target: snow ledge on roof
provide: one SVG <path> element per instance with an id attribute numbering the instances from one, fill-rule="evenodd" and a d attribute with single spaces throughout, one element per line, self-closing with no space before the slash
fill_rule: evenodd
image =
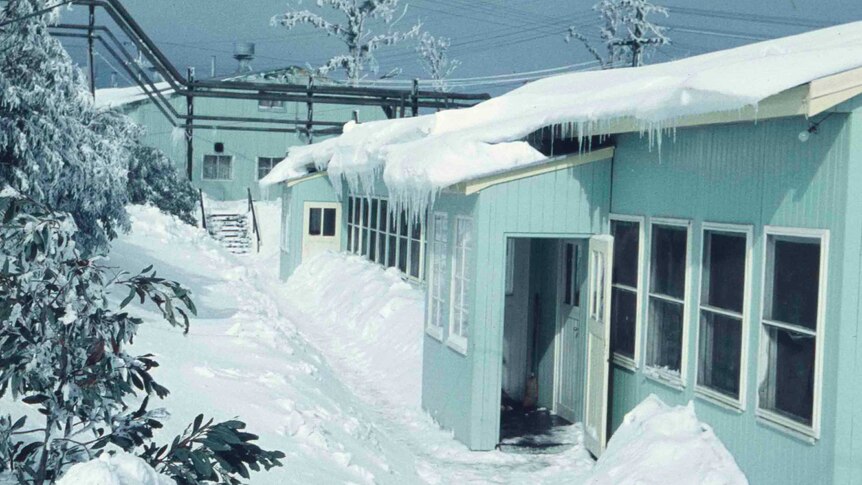
<path id="1" fill-rule="evenodd" d="M 537 162 L 545 157 L 522 140 L 533 131 L 560 124 L 570 138 L 583 138 L 607 131 L 615 122 L 630 121 L 660 147 L 663 130 L 672 129 L 681 118 L 719 112 L 740 112 L 786 90 L 862 66 L 862 21 L 655 65 L 642 67 L 563 74 L 543 79 L 467 109 L 442 111 L 430 115 L 346 125 L 344 135 L 312 145 L 291 148 L 286 159 L 263 182 L 271 185 L 305 172 L 311 163 L 319 170 L 327 170 L 337 189 L 342 178 L 357 192 L 372 191 L 374 176 L 381 174 L 397 209 L 400 204 L 419 212 L 429 205 L 443 188 L 472 178 Z"/>

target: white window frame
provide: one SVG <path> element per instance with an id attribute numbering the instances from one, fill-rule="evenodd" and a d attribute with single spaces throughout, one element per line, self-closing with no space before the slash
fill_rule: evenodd
<path id="1" fill-rule="evenodd" d="M 390 218 L 391 201 L 386 197 L 349 194 L 345 206 L 350 209 L 352 199 L 353 210 L 359 207 L 359 219 L 354 221 L 353 214 L 348 214 L 346 225 L 347 230 L 352 231 L 356 228 L 355 235 L 351 233 L 350 244 L 347 248 L 348 252 L 370 258 L 370 245 L 363 250 L 363 244 L 367 235 L 373 230 L 377 235 L 376 264 L 386 267 L 393 267 L 399 270 L 404 278 L 419 284 L 424 283 L 426 278 L 426 257 L 428 237 L 428 216 L 420 221 L 420 232 L 418 240 L 412 238 L 412 224 L 408 224 L 408 232 L 406 236 L 400 234 L 401 212 Z M 386 231 L 382 232 L 376 228 L 366 227 L 363 216 L 362 205 L 367 203 L 369 208 L 369 225 L 372 200 L 377 200 L 377 215 L 378 225 L 381 217 L 389 218 Z M 419 244 L 418 275 L 411 274 L 412 260 L 411 248 L 414 244 Z M 401 251 L 405 251 L 406 271 L 401 271 L 398 267 Z M 395 251 L 395 266 L 388 266 L 390 251 Z M 389 244 L 389 236 L 394 236 L 396 247 L 392 248 Z M 388 209 L 383 211 L 381 202 L 385 201 Z"/>
<path id="2" fill-rule="evenodd" d="M 469 237 L 473 238 L 475 234 L 474 218 L 467 216 L 459 215 L 455 217 L 453 246 L 451 259 L 450 302 L 449 329 L 447 339 L 447 345 L 457 351 L 466 355 L 468 347 L 468 337 L 462 336 L 463 329 L 457 330 L 455 325 L 460 325 L 460 321 L 455 318 L 458 311 L 466 313 L 469 323 L 475 323 L 469 318 L 473 316 L 469 303 L 471 278 L 470 269 L 470 259 L 465 253 L 474 250 L 472 246 L 463 244 L 459 238 L 458 228 L 461 222 L 469 224 Z M 455 292 L 456 286 L 454 281 L 460 277 L 462 294 L 456 298 Z M 461 266 L 458 265 L 459 251 L 461 251 Z"/>
<path id="3" fill-rule="evenodd" d="M 234 178 L 234 155 L 216 154 L 204 154 L 201 160 L 201 181 L 232 181 Z M 212 156 L 221 158 L 226 157 L 230 159 L 230 171 L 229 178 L 208 178 L 205 176 L 206 172 L 204 167 L 205 165 L 205 161 L 207 156 Z"/>
<path id="4" fill-rule="evenodd" d="M 687 219 L 655 217 L 649 219 L 649 253 L 644 265 L 645 277 L 645 298 L 647 311 L 645 316 L 643 329 L 644 333 L 643 346 L 649 345 L 649 329 L 650 321 L 648 307 L 652 297 L 680 303 L 677 299 L 669 300 L 664 295 L 657 295 L 652 292 L 650 278 L 652 262 L 652 240 L 655 225 L 681 227 L 686 229 L 686 266 L 684 282 L 684 295 L 681 302 L 683 306 L 682 319 L 681 354 L 679 375 L 669 373 L 651 366 L 646 361 L 646 353 L 644 349 L 643 366 L 646 377 L 654 381 L 680 390 L 686 387 L 688 374 L 687 370 L 688 364 L 691 292 L 692 250 L 692 221 Z"/>
<path id="5" fill-rule="evenodd" d="M 698 298 L 696 320 L 694 326 L 694 356 L 695 364 L 694 389 L 696 395 L 714 403 L 738 411 L 745 411 L 747 398 L 749 339 L 749 333 L 751 318 L 751 288 L 753 272 L 754 236 L 753 238 L 753 225 L 709 222 L 702 222 L 701 227 L 700 252 L 698 256 L 699 272 L 697 286 L 697 292 Z M 703 309 L 718 314 L 725 314 L 733 318 L 741 318 L 741 349 L 739 385 L 739 398 L 735 399 L 719 392 L 698 384 L 697 376 L 700 368 L 700 320 Z M 745 236 L 745 257 L 743 299 L 741 316 L 721 309 L 709 307 L 703 303 L 703 283 L 704 269 L 703 265 L 706 236 L 707 231 L 739 234 Z"/>
<path id="6" fill-rule="evenodd" d="M 767 423 L 775 425 L 780 429 L 813 441 L 819 439 L 821 430 L 822 403 L 823 363 L 824 356 L 823 347 L 825 340 L 825 323 L 829 261 L 829 251 L 830 231 L 825 229 L 798 228 L 766 225 L 763 232 L 761 292 L 761 313 L 758 319 L 760 342 L 758 361 L 758 390 L 755 394 L 756 404 L 756 416 Z M 768 370 L 768 354 L 766 350 L 767 341 L 765 326 L 766 293 L 767 261 L 770 236 L 820 239 L 820 265 L 817 320 L 814 334 L 815 340 L 814 384 L 811 427 L 760 406 L 760 395 L 759 388 Z"/>
<path id="7" fill-rule="evenodd" d="M 436 286 L 445 281 L 448 275 L 445 266 L 438 272 L 435 266 L 439 254 L 443 261 L 449 261 L 449 218 L 446 212 L 434 212 L 431 218 L 432 224 L 430 228 L 431 237 L 429 246 L 430 254 L 430 266 L 427 276 L 428 302 L 426 332 L 435 339 L 442 341 L 444 328 L 448 326 L 449 311 L 447 311 L 444 288 Z M 445 240 L 439 240 L 437 236 L 438 232 L 438 225 L 442 222 L 445 227 Z M 440 322 L 435 321 L 435 308 L 440 316 Z M 440 292 L 438 296 L 437 292 L 438 288 Z"/>
<path id="8" fill-rule="evenodd" d="M 644 287 L 649 284 L 644 282 L 644 263 L 646 231 L 645 216 L 617 214 L 611 214 L 609 218 L 611 222 L 615 221 L 639 223 L 639 236 L 637 270 L 637 288 L 631 288 L 613 283 L 613 271 L 611 275 L 611 302 L 613 295 L 613 289 L 616 288 L 634 292 L 636 296 L 634 358 L 615 353 L 611 354 L 613 361 L 618 366 L 632 370 L 638 369 L 642 362 L 641 341 L 643 334 L 643 313 Z M 613 263 L 617 261 L 615 256 Z"/>

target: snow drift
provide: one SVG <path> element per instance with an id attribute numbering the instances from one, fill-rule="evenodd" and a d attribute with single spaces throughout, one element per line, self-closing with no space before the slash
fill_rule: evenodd
<path id="1" fill-rule="evenodd" d="M 112 456 L 105 452 L 101 457 L 72 466 L 57 483 L 57 485 L 175 485 L 175 481 L 166 476 L 159 474 L 142 459 L 127 453 L 119 452 Z"/>
<path id="2" fill-rule="evenodd" d="M 655 485 L 676 484 L 699 485 L 747 485 L 748 481 L 737 466 L 736 462 L 708 425 L 700 422 L 695 414 L 693 403 L 683 406 L 670 407 L 653 394 L 626 415 L 623 423 L 614 434 L 605 452 L 597 462 L 592 475 L 585 485 Z"/>
<path id="3" fill-rule="evenodd" d="M 418 409 L 420 405 L 424 302 L 423 291 L 403 281 L 400 274 L 394 269 L 385 270 L 380 266 L 360 257 L 337 253 L 324 253 L 301 265 L 290 279 L 286 294 L 291 305 L 304 313 L 304 318 L 317 322 L 317 326 L 324 327 L 328 350 L 350 361 L 355 371 L 363 373 L 365 379 L 375 382 L 379 389 L 405 407 Z"/>
<path id="4" fill-rule="evenodd" d="M 770 96 L 824 77 L 862 66 L 862 21 L 665 63 L 642 67 L 564 74 L 543 79 L 468 109 L 444 111 L 414 118 L 386 120 L 346 126 L 344 135 L 312 145 L 291 147 L 287 158 L 261 183 L 267 185 L 304 174 L 311 164 L 319 170 L 327 169 L 337 188 L 343 176 L 355 191 L 371 190 L 370 177 L 381 171 L 393 201 L 421 210 L 445 187 L 476 177 L 542 160 L 546 157 L 521 140 L 534 131 L 559 124 L 572 139 L 606 132 L 616 122 L 630 122 L 660 144 L 662 131 L 673 127 L 681 117 L 717 112 L 737 112 L 754 106 Z"/>

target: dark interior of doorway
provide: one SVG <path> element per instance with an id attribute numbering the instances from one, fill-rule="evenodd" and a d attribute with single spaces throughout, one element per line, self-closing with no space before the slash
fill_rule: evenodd
<path id="1" fill-rule="evenodd" d="M 507 452 L 536 454 L 561 452 L 576 445 L 571 433 L 559 433 L 561 429 L 572 423 L 549 411 L 553 408 L 554 337 L 556 322 L 555 308 L 558 281 L 555 272 L 546 270 L 557 266 L 559 240 L 555 239 L 529 238 L 511 238 L 506 251 L 513 251 L 507 259 L 506 306 L 504 312 L 504 325 L 503 388 L 501 392 L 500 437 L 499 449 Z"/>

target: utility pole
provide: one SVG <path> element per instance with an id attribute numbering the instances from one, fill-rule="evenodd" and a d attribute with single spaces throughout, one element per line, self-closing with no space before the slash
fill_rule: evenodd
<path id="1" fill-rule="evenodd" d="M 642 6 L 637 6 L 636 17 L 637 22 L 635 25 L 634 34 L 635 38 L 633 39 L 631 48 L 632 52 L 632 67 L 638 67 L 642 65 L 642 58 L 643 54 L 641 41 L 642 35 L 643 37 L 642 23 L 645 17 Z"/>
<path id="2" fill-rule="evenodd" d="M 95 96 L 95 75 L 94 52 L 94 38 L 95 16 L 95 5 L 91 4 L 89 7 L 89 18 L 87 35 L 88 47 L 88 60 L 89 82 L 90 95 Z"/>
<path id="3" fill-rule="evenodd" d="M 194 102 L 194 97 L 190 94 L 186 96 L 187 106 L 187 114 L 185 126 L 186 148 L 187 177 L 190 182 L 193 180 L 193 140 Z M 193 67 L 188 67 L 187 75 L 188 79 L 188 91 L 192 93 L 195 75 L 195 71 Z"/>
<path id="4" fill-rule="evenodd" d="M 313 144 L 313 111 L 314 107 L 313 100 L 313 77 L 310 73 L 309 76 L 307 86 L 307 116 L 306 131 L 308 140 L 308 144 Z"/>
<path id="5" fill-rule="evenodd" d="M 419 115 L 418 96 L 418 88 L 419 84 L 418 79 L 414 79 L 413 81 L 411 97 L 411 108 L 412 116 L 415 117 Z"/>

